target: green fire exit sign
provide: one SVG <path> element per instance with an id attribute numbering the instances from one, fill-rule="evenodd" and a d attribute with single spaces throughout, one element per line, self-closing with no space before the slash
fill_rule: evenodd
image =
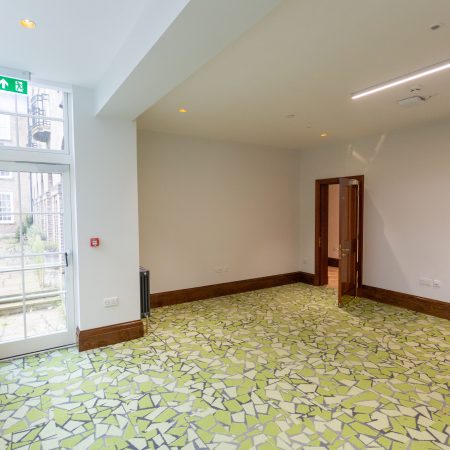
<path id="1" fill-rule="evenodd" d="M 28 95 L 28 81 L 8 77 L 0 75 L 0 91 L 7 91 L 20 94 Z"/>

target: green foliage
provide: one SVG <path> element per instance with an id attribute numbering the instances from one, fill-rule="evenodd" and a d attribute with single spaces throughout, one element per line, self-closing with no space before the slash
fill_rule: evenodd
<path id="1" fill-rule="evenodd" d="M 47 237 L 42 232 L 38 225 L 33 222 L 33 216 L 30 214 L 24 218 L 21 225 L 22 231 L 23 244 L 27 253 L 50 253 L 59 251 L 59 244 L 55 241 L 47 241 Z M 11 243 L 11 251 L 16 252 L 20 250 L 20 236 L 21 232 L 20 226 L 16 228 L 15 239 Z M 38 264 L 43 263 L 44 257 L 33 257 L 33 264 Z"/>
<path id="2" fill-rule="evenodd" d="M 33 225 L 33 216 L 30 214 L 28 214 L 23 221 L 17 228 L 15 232 L 15 237 L 18 242 L 20 239 L 21 227 L 22 229 L 22 235 L 26 237 L 29 228 Z"/>
<path id="3" fill-rule="evenodd" d="M 45 242 L 42 238 L 42 234 L 40 230 L 35 224 L 29 227 L 25 236 L 25 245 L 31 253 L 43 253 L 45 250 Z"/>

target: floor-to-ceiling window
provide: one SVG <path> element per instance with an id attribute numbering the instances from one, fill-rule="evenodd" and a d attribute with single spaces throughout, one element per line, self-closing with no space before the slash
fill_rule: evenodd
<path id="1" fill-rule="evenodd" d="M 71 152 L 69 135 L 70 125 L 69 109 L 70 93 L 65 90 L 29 82 L 27 94 L 0 91 L 0 358 L 67 344 L 74 343 L 74 319 L 73 274 L 71 252 L 72 232 L 70 184 Z"/>

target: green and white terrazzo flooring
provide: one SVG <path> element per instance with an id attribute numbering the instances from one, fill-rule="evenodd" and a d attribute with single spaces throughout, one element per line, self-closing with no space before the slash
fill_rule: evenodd
<path id="1" fill-rule="evenodd" d="M 71 348 L 0 362 L 0 448 L 23 449 L 114 449 L 251 449 L 307 449 L 311 448 L 350 449 L 450 449 L 450 322 L 362 299 L 353 300 L 345 308 L 337 309 L 333 290 L 296 284 L 169 307 L 154 309 L 150 321 L 150 333 L 142 339 L 83 353 Z"/>

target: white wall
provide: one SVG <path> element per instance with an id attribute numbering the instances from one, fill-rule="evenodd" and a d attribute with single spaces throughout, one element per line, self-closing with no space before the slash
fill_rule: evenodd
<path id="1" fill-rule="evenodd" d="M 130 121 L 99 118 L 94 116 L 95 105 L 94 91 L 75 87 L 73 96 L 74 149 L 75 159 L 74 172 L 76 188 L 75 196 L 76 210 L 76 234 L 75 252 L 79 265 L 78 275 L 79 285 L 79 325 L 82 330 L 140 319 L 138 260 L 138 231 L 136 137 L 135 123 Z M 103 298 L 119 296 L 119 307 L 103 308 Z M 98 237 L 102 240 L 100 248 L 89 248 L 89 237 Z"/>
<path id="2" fill-rule="evenodd" d="M 328 257 L 338 259 L 339 257 L 339 185 L 330 185 L 329 188 L 328 220 Z"/>
<path id="3" fill-rule="evenodd" d="M 202 139 L 138 131 L 138 162 L 140 241 L 140 262 L 151 270 L 151 292 L 160 292 L 297 271 L 299 267 L 298 216 L 299 205 L 298 188 L 298 152 L 258 146 L 220 142 Z M 229 271 L 217 273 L 215 269 L 227 267 Z"/>
<path id="4" fill-rule="evenodd" d="M 450 122 L 446 120 L 360 140 L 350 144 L 332 145 L 301 151 L 300 178 L 301 207 L 300 212 L 300 246 L 302 257 L 302 270 L 313 273 L 314 269 L 314 179 L 363 174 L 366 182 L 364 225 L 364 284 L 446 301 L 450 301 L 450 209 L 449 205 L 450 185 Z M 419 285 L 419 277 L 427 277 L 440 280 L 443 286 L 439 289 Z"/>

